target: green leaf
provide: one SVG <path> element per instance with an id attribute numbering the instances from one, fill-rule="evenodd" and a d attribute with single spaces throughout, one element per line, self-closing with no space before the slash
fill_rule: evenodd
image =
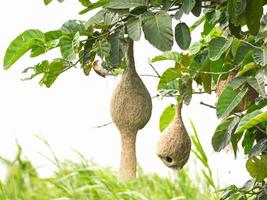
<path id="1" fill-rule="evenodd" d="M 59 40 L 62 35 L 62 34 L 61 30 L 52 30 L 54 31 L 49 31 L 45 33 L 44 32 L 45 39 L 45 43 L 43 42 L 36 41 L 35 45 L 32 47 L 30 57 L 35 57 L 45 53 L 50 50 L 54 48 L 58 47 L 59 43 Z"/>
<path id="2" fill-rule="evenodd" d="M 112 67 L 119 67 L 122 59 L 124 55 L 122 54 L 120 40 L 120 31 L 117 31 L 110 35 L 108 39 L 111 47 L 110 50 L 111 48 L 110 56 L 110 60 Z"/>
<path id="3" fill-rule="evenodd" d="M 253 69 L 257 68 L 257 64 L 253 63 L 255 62 L 251 62 L 247 64 L 242 67 L 239 71 L 236 76 L 237 76 L 237 77 L 242 75 L 252 69 Z"/>
<path id="4" fill-rule="evenodd" d="M 172 96 L 177 95 L 175 96 L 179 95 L 179 80 L 175 79 L 176 80 L 170 81 L 164 85 L 161 89 L 158 90 L 159 93 L 162 97 L 167 96 Z"/>
<path id="5" fill-rule="evenodd" d="M 97 55 L 103 59 L 104 59 L 110 56 L 111 46 L 109 42 L 108 43 L 107 39 L 103 39 L 99 41 L 97 41 L 97 46 L 96 44 L 97 48 L 96 51 Z"/>
<path id="6" fill-rule="evenodd" d="M 137 19 L 132 18 L 128 20 L 126 25 L 127 27 L 127 32 L 129 36 L 132 40 L 136 41 L 140 40 L 141 36 L 142 28 L 142 22 L 141 18 L 137 18 Z"/>
<path id="7" fill-rule="evenodd" d="M 95 25 L 99 25 L 103 23 L 104 23 L 105 16 L 108 11 L 105 9 L 103 9 L 98 12 L 86 22 L 85 27 L 87 30 L 89 26 L 93 25 L 97 24 Z"/>
<path id="8" fill-rule="evenodd" d="M 267 139 L 265 138 L 264 138 L 259 141 L 258 142 L 251 150 L 249 153 L 249 158 L 251 157 L 258 156 L 263 153 L 267 153 Z"/>
<path id="9" fill-rule="evenodd" d="M 248 80 L 247 79 L 249 85 L 262 96 L 265 96 L 266 93 L 265 88 L 265 77 L 263 72 L 261 71 L 263 70 L 259 70 L 255 76 L 253 77 L 249 77 Z"/>
<path id="10" fill-rule="evenodd" d="M 80 15 L 81 13 L 81 15 L 86 13 L 92 10 L 103 6 L 109 2 L 109 0 L 100 0 L 94 3 L 91 3 L 91 4 L 87 6 L 87 8 L 79 12 Z"/>
<path id="11" fill-rule="evenodd" d="M 47 46 L 44 42 L 40 42 L 36 41 L 36 42 L 32 48 L 31 49 L 30 57 L 36 57 L 40 55 L 45 53 L 47 50 Z"/>
<path id="12" fill-rule="evenodd" d="M 260 22 L 263 12 L 263 7 L 262 0 L 256 0 L 258 1 L 252 0 L 248 0 L 247 3 L 245 15 L 246 19 L 246 23 L 250 33 L 253 35 L 255 35 L 259 32 L 260 26 Z"/>
<path id="13" fill-rule="evenodd" d="M 181 9 L 183 10 L 185 14 L 189 14 L 194 7 L 196 3 L 196 1 L 194 0 L 182 0 L 182 5 Z"/>
<path id="14" fill-rule="evenodd" d="M 86 7 L 90 6 L 90 4 L 93 4 L 88 0 L 79 0 L 79 1 L 82 5 Z"/>
<path id="15" fill-rule="evenodd" d="M 107 25 L 113 25 L 117 23 L 119 19 L 119 14 L 115 12 L 111 11 L 109 12 L 107 12 L 104 17 L 104 24 Z"/>
<path id="16" fill-rule="evenodd" d="M 172 81 L 177 79 L 180 75 L 180 73 L 176 70 L 178 69 L 172 68 L 168 68 L 162 75 L 159 81 L 158 88 L 158 90 L 165 89 L 163 88 L 167 86 L 166 85 Z"/>
<path id="17" fill-rule="evenodd" d="M 30 80 L 39 75 L 46 72 L 49 66 L 49 62 L 46 60 L 42 61 L 42 62 L 38 64 L 33 67 L 26 68 L 26 69 L 22 71 L 22 73 L 26 73 L 25 74 L 30 72 L 31 70 L 32 72 L 29 77 L 22 79 L 25 80 Z"/>
<path id="18" fill-rule="evenodd" d="M 51 86 L 61 73 L 65 71 L 70 64 L 69 62 L 63 59 L 55 59 L 50 63 L 45 72 L 43 77 L 40 82 L 40 86 L 41 85 L 45 84 L 44 85 L 49 88 Z"/>
<path id="19" fill-rule="evenodd" d="M 54 40 L 58 40 L 62 35 L 62 31 L 60 30 L 53 30 L 51 31 L 45 32 L 44 34 L 46 43 Z"/>
<path id="20" fill-rule="evenodd" d="M 189 47 L 191 43 L 191 35 L 189 27 L 184 23 L 180 23 L 176 25 L 175 30 L 175 38 L 176 42 L 181 49 L 183 50 L 187 50 Z"/>
<path id="21" fill-rule="evenodd" d="M 137 7 L 144 6 L 146 5 L 146 1 L 144 0 L 110 0 L 109 3 L 104 6 L 104 7 L 108 8 L 117 9 L 125 9 Z"/>
<path id="22" fill-rule="evenodd" d="M 227 3 L 227 7 L 230 19 L 230 23 L 234 25 L 235 26 L 240 26 L 242 21 L 240 20 L 241 16 L 239 15 L 243 14 L 246 8 L 247 3 L 246 0 L 229 0 Z"/>
<path id="23" fill-rule="evenodd" d="M 175 116 L 175 107 L 172 103 L 172 105 L 168 106 L 163 112 L 160 117 L 160 122 L 159 124 L 160 132 L 162 132 L 167 128 L 174 118 Z"/>
<path id="24" fill-rule="evenodd" d="M 8 69 L 9 68 L 22 56 L 29 50 L 38 42 L 44 42 L 45 40 L 44 35 L 41 31 L 34 29 L 30 30 L 28 30 L 19 35 L 19 36 L 12 41 L 6 51 L 4 59 L 4 69 Z"/>
<path id="25" fill-rule="evenodd" d="M 231 137 L 233 133 L 235 128 L 240 120 L 239 117 L 235 117 L 234 119 L 230 120 L 226 120 L 221 123 L 216 129 L 214 134 L 212 138 L 212 143 L 213 149 L 217 152 L 218 152 L 225 148 L 231 141 Z"/>
<path id="26" fill-rule="evenodd" d="M 154 15 L 150 13 L 143 15 L 143 29 L 145 36 L 146 39 L 154 46 L 160 50 L 164 51 L 168 51 L 172 49 L 173 43 L 173 42 L 172 20 L 168 13 L 164 11 L 161 11 Z"/>
<path id="27" fill-rule="evenodd" d="M 238 144 L 241 139 L 243 135 L 243 133 L 239 133 L 237 134 L 232 134 L 231 140 L 233 151 L 236 159 L 237 156 Z"/>
<path id="28" fill-rule="evenodd" d="M 201 73 L 200 76 L 201 80 L 203 84 L 204 91 L 210 94 L 211 92 L 211 83 L 212 79 L 211 74 L 205 73 Z M 211 71 L 211 62 L 212 61 L 208 60 L 203 64 L 202 68 L 201 66 L 202 71 L 209 72 Z"/>
<path id="29" fill-rule="evenodd" d="M 267 155 L 263 155 L 258 157 L 253 157 L 248 160 L 246 164 L 246 167 L 251 176 L 256 179 L 256 181 L 260 182 L 264 180 L 267 176 Z"/>
<path id="30" fill-rule="evenodd" d="M 92 50 L 93 45 L 95 41 L 96 40 L 88 39 L 85 44 L 84 47 L 84 49 L 82 55 L 82 66 L 84 66 L 88 64 L 92 61 L 92 57 L 93 57 L 91 52 Z"/>
<path id="31" fill-rule="evenodd" d="M 194 16 L 199 17 L 201 14 L 202 8 L 201 1 L 196 1 L 194 6 L 192 10 L 190 11 L 192 12 Z"/>
<path id="32" fill-rule="evenodd" d="M 237 93 L 230 84 L 229 86 L 225 88 L 221 95 L 219 97 L 216 108 L 217 116 L 220 118 L 224 118 L 230 115 L 230 114 L 236 107 L 241 101 L 246 94 L 248 90 L 248 88 L 244 89 Z"/>
<path id="33" fill-rule="evenodd" d="M 244 60 L 247 55 L 255 49 L 250 43 L 245 42 L 241 42 L 241 44 L 238 48 L 236 54 L 234 62 L 235 65 L 238 65 Z"/>
<path id="34" fill-rule="evenodd" d="M 264 50 L 259 49 L 255 50 L 253 54 L 253 58 L 256 63 L 262 66 L 263 66 L 267 65 L 267 48 L 263 49 Z"/>
<path id="35" fill-rule="evenodd" d="M 242 142 L 242 146 L 244 150 L 244 154 L 249 154 L 249 153 L 251 150 L 253 146 L 254 142 L 256 138 L 255 135 L 252 130 L 249 130 L 245 131 L 245 133 L 244 138 Z"/>
<path id="36" fill-rule="evenodd" d="M 212 39 L 210 43 L 208 48 L 209 58 L 213 61 L 219 60 L 223 53 L 229 49 L 232 43 L 233 39 L 234 38 L 225 39 L 227 38 L 221 37 L 217 37 L 213 39 Z"/>
<path id="37" fill-rule="evenodd" d="M 163 54 L 156 56 L 150 60 L 152 61 L 150 62 L 155 62 L 168 60 L 172 60 L 176 62 L 180 62 L 181 60 L 181 56 L 178 52 L 168 51 L 169 52 L 164 52 Z"/>
<path id="38" fill-rule="evenodd" d="M 263 112 L 259 110 L 257 110 L 253 112 L 245 115 L 241 120 L 236 130 L 236 134 L 238 132 L 242 132 L 247 129 L 251 128 L 258 124 L 262 122 L 266 122 L 267 120 L 267 112 Z"/>
<path id="39" fill-rule="evenodd" d="M 46 5 L 50 4 L 53 0 L 44 0 L 44 4 Z"/>
<path id="40" fill-rule="evenodd" d="M 76 53 L 79 46 L 79 36 L 80 38 L 79 32 L 76 33 L 74 37 L 73 37 L 66 35 L 62 36 L 60 40 L 60 48 L 63 59 L 64 57 L 67 60 L 72 60 L 76 59 Z"/>
<path id="41" fill-rule="evenodd" d="M 193 82 L 191 77 L 189 76 L 184 76 L 178 81 L 180 81 L 179 88 L 180 86 L 179 91 L 180 94 L 183 98 L 183 100 L 186 105 L 189 105 L 191 101 L 193 92 L 192 83 Z"/>
<path id="42" fill-rule="evenodd" d="M 78 31 L 80 35 L 86 35 L 85 32 L 86 32 L 85 30 L 85 26 L 83 21 L 75 20 L 69 20 L 63 24 L 61 28 L 62 33 L 66 35 L 75 35 Z"/>
<path id="43" fill-rule="evenodd" d="M 175 14 L 175 18 L 176 20 L 180 20 L 182 18 L 183 14 L 183 10 L 181 9 L 179 9 Z"/>

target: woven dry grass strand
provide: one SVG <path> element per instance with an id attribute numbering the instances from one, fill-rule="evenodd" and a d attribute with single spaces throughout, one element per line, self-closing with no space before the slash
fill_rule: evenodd
<path id="1" fill-rule="evenodd" d="M 156 152 L 159 157 L 167 167 L 178 170 L 183 168 L 183 167 L 187 162 L 188 161 L 191 149 L 191 141 L 189 136 L 186 130 L 183 122 L 181 117 L 182 103 L 177 103 L 176 108 L 176 113 L 175 117 L 172 122 L 168 127 L 162 134 L 158 143 L 157 147 Z"/>
<path id="2" fill-rule="evenodd" d="M 135 68 L 134 53 L 134 45 L 132 40 L 128 38 L 128 48 L 126 54 L 127 62 L 127 66 L 121 78 L 120 82 L 113 93 L 110 109 L 112 120 L 115 124 L 119 130 L 121 135 L 121 154 L 120 169 L 119 174 L 121 179 L 126 180 L 132 179 L 136 177 L 136 137 L 138 130 L 142 129 L 146 125 L 149 120 L 151 116 L 152 108 L 152 104 L 151 97 L 147 89 L 141 79 L 137 73 Z"/>

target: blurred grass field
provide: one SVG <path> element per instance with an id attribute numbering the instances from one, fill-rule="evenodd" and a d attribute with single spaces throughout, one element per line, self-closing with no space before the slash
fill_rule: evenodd
<path id="1" fill-rule="evenodd" d="M 0 183 L 0 200 L 214 200 L 218 200 L 218 194 L 216 193 L 217 187 L 213 179 L 211 170 L 209 166 L 207 157 L 200 143 L 197 133 L 192 123 L 194 134 L 191 138 L 193 143 L 192 156 L 200 165 L 198 172 L 192 172 L 192 170 L 184 169 L 178 172 L 174 172 L 174 176 L 162 177 L 156 174 L 146 174 L 138 167 L 138 177 L 136 180 L 125 182 L 118 180 L 118 174 L 113 169 L 100 167 L 88 160 L 82 155 L 78 153 L 80 162 L 76 163 L 72 161 L 65 160 L 61 161 L 54 153 L 48 142 L 44 139 L 40 138 L 51 151 L 53 158 L 51 161 L 56 165 L 56 170 L 52 176 L 48 178 L 42 178 L 38 175 L 38 171 L 23 153 L 19 144 L 18 151 L 14 160 L 9 160 L 0 156 L 0 160 L 1 164 L 5 165 L 7 172 L 5 178 Z"/>
<path id="2" fill-rule="evenodd" d="M 116 172 L 109 168 L 101 168 L 91 163 L 84 160 L 78 164 L 70 161 L 65 161 L 57 163 L 58 169 L 52 177 L 43 179 L 38 176 L 37 171 L 32 165 L 30 161 L 25 159 L 23 161 L 19 155 L 14 161 L 3 160 L 7 166 L 7 174 L 5 179 L 0 184 L 0 199 L 3 200 L 118 200 L 122 199 L 129 200 L 180 200 L 184 199 L 189 200 L 204 200 L 213 199 L 208 185 L 201 181 L 200 176 L 197 182 L 190 177 L 187 169 L 178 172 L 174 178 L 163 178 L 155 174 L 145 175 L 140 168 L 138 171 L 138 178 L 136 180 L 128 182 L 122 182 L 118 180 Z"/>

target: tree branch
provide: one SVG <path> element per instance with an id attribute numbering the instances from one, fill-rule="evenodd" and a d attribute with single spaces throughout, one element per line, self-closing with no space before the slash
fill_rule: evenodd
<path id="1" fill-rule="evenodd" d="M 255 128 L 259 131 L 264 134 L 266 134 L 265 130 L 260 127 L 261 126 L 255 125 Z M 200 104 L 208 107 L 214 109 L 216 109 L 216 107 L 206 103 L 202 102 L 200 102 Z M 241 116 L 235 113 L 232 115 L 238 116 L 236 117 L 241 117 Z"/>
<path id="2" fill-rule="evenodd" d="M 107 123 L 102 125 L 100 125 L 93 127 L 92 128 L 92 129 L 101 128 L 105 127 L 112 124 L 112 122 Z"/>
<path id="3" fill-rule="evenodd" d="M 162 77 L 160 75 L 150 61 L 149 64 L 150 66 L 156 74 L 158 78 Z"/>

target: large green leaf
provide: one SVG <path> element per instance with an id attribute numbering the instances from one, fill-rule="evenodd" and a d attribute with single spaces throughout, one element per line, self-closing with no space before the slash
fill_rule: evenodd
<path id="1" fill-rule="evenodd" d="M 104 24 L 104 19 L 107 12 L 107 10 L 105 9 L 103 9 L 98 12 L 86 22 L 85 27 L 87 30 L 89 26 L 97 24 L 98 25 L 102 24 L 103 22 Z"/>
<path id="2" fill-rule="evenodd" d="M 203 85 L 204 91 L 210 94 L 211 92 L 211 86 L 212 78 L 211 74 L 205 73 L 201 73 L 200 75 L 201 81 Z M 207 60 L 203 65 L 201 68 L 202 71 L 209 72 L 211 71 L 211 61 L 209 60 Z"/>
<path id="3" fill-rule="evenodd" d="M 262 0 L 256 0 L 258 1 L 252 0 L 247 0 L 246 12 L 245 13 L 246 21 L 248 29 L 251 34 L 255 35 L 259 32 L 260 26 L 260 22 L 263 12 L 263 7 Z"/>
<path id="4" fill-rule="evenodd" d="M 242 146 L 244 150 L 244 154 L 249 154 L 249 153 L 251 150 L 255 141 L 256 137 L 256 135 L 252 132 L 255 130 L 246 130 L 244 136 L 242 143 Z"/>
<path id="5" fill-rule="evenodd" d="M 220 59 L 220 58 L 224 52 L 228 50 L 228 49 L 231 45 L 233 40 L 233 38 L 225 39 L 227 38 L 221 37 L 217 37 L 213 39 L 212 39 L 209 45 L 208 52 L 209 50 L 209 57 L 212 61 L 216 61 L 216 60 Z"/>
<path id="6" fill-rule="evenodd" d="M 146 39 L 154 46 L 160 50 L 164 51 L 168 51 L 172 49 L 173 43 L 173 42 L 172 20 L 170 16 L 167 12 L 163 11 L 161 11 L 154 15 L 150 13 L 146 13 L 143 17 L 143 29 L 145 36 Z"/>
<path id="7" fill-rule="evenodd" d="M 196 1 L 194 0 L 182 0 L 182 5 L 181 9 L 182 9 L 184 13 L 189 14 L 190 12 L 194 7 L 196 3 Z"/>
<path id="8" fill-rule="evenodd" d="M 192 10 L 191 11 L 194 16 L 199 17 L 201 15 L 202 7 L 202 2 L 200 1 L 196 1 L 194 6 Z"/>
<path id="9" fill-rule="evenodd" d="M 30 30 L 28 30 L 19 35 L 19 36 L 12 41 L 6 51 L 4 59 L 4 68 L 7 69 L 11 67 L 15 62 L 29 50 L 38 42 L 45 42 L 45 38 L 43 33 L 41 31 L 34 29 Z"/>
<path id="10" fill-rule="evenodd" d="M 237 27 L 238 26 L 240 26 L 242 21 L 240 20 L 241 16 L 239 15 L 243 14 L 246 8 L 247 3 L 246 0 L 228 0 L 227 3 L 227 7 L 229 15 L 230 21 L 230 23 Z"/>
<path id="11" fill-rule="evenodd" d="M 78 31 L 80 34 L 81 35 L 86 35 L 85 32 L 86 32 L 85 27 L 85 23 L 83 21 L 75 20 L 69 20 L 63 24 L 61 28 L 61 30 L 63 33 L 64 34 L 75 35 Z"/>
<path id="12" fill-rule="evenodd" d="M 97 48 L 96 51 L 97 55 L 101 57 L 103 59 L 104 59 L 110 56 L 111 46 L 111 45 L 107 39 L 103 39 L 99 41 L 97 41 L 96 48 Z M 116 51 L 115 48 L 114 50 Z"/>
<path id="13" fill-rule="evenodd" d="M 175 30 L 175 38 L 176 42 L 181 49 L 183 50 L 187 50 L 189 47 L 191 43 L 191 35 L 189 27 L 184 23 L 180 23 L 176 25 Z"/>
<path id="14" fill-rule="evenodd" d="M 74 60 L 76 57 L 76 53 L 79 46 L 79 36 L 80 38 L 79 32 L 77 32 L 74 37 L 68 36 L 69 35 L 64 35 L 60 40 L 60 48 L 63 59 L 64 57 L 67 60 Z"/>
<path id="15" fill-rule="evenodd" d="M 120 31 L 117 31 L 110 35 L 108 39 L 111 47 L 110 50 L 110 62 L 113 68 L 114 67 L 119 67 L 123 56 L 124 56 L 121 50 L 120 33 Z"/>
<path id="16" fill-rule="evenodd" d="M 256 181 L 260 182 L 264 180 L 267 176 L 267 155 L 262 155 L 258 157 L 253 157 L 248 160 L 246 164 L 246 167 L 251 176 L 256 179 Z"/>
<path id="17" fill-rule="evenodd" d="M 162 89 L 172 81 L 176 79 L 180 76 L 180 74 L 177 69 L 173 68 L 168 68 L 162 75 L 159 81 L 158 88 L 158 90 L 161 90 Z"/>
<path id="18" fill-rule="evenodd" d="M 212 138 L 212 143 L 213 149 L 217 152 L 218 152 L 225 148 L 231 141 L 231 137 L 233 133 L 235 128 L 237 125 L 239 121 L 239 117 L 235 117 L 234 119 L 229 120 L 229 119 L 222 122 L 216 129 L 214 134 Z"/>
<path id="19" fill-rule="evenodd" d="M 160 61 L 171 60 L 176 62 L 180 62 L 181 60 L 181 54 L 177 52 L 169 51 L 168 52 L 164 52 L 163 54 L 156 56 L 150 60 L 152 61 L 150 62 L 156 62 Z"/>
<path id="20" fill-rule="evenodd" d="M 171 105 L 167 107 L 163 112 L 160 117 L 160 121 L 159 126 L 161 132 L 162 132 L 167 128 L 174 118 L 175 114 L 175 106 L 173 105 Z"/>
<path id="21" fill-rule="evenodd" d="M 244 116 L 241 120 L 236 130 L 236 134 L 238 132 L 242 132 L 247 129 L 251 128 L 256 125 L 262 122 L 266 122 L 267 120 L 267 112 L 263 112 L 259 110 L 257 110 Z"/>
<path id="22" fill-rule="evenodd" d="M 236 107 L 241 101 L 246 94 L 248 90 L 247 88 L 240 91 L 241 92 L 236 92 L 232 86 L 230 85 L 226 87 L 220 96 L 218 100 L 216 108 L 218 118 L 224 118 L 228 116 Z"/>
<path id="23" fill-rule="evenodd" d="M 249 53 L 253 51 L 256 48 L 249 43 L 245 42 L 241 42 L 239 47 L 237 48 L 236 55 L 234 60 L 234 64 L 237 65 L 241 63 Z"/>
<path id="24" fill-rule="evenodd" d="M 128 20 L 126 25 L 127 27 L 127 32 L 129 36 L 132 40 L 136 41 L 140 40 L 141 36 L 142 28 L 142 22 L 141 18 L 137 17 L 139 18 L 135 19 L 133 18 Z"/>
<path id="25" fill-rule="evenodd" d="M 49 31 L 45 33 L 44 32 L 45 39 L 45 43 L 37 41 L 36 42 L 34 46 L 32 47 L 30 56 L 33 57 L 35 57 L 45 53 L 50 50 L 54 48 L 58 47 L 60 39 L 60 38 L 62 35 L 62 31 L 60 30 L 52 30 L 54 31 Z"/>
<path id="26" fill-rule="evenodd" d="M 124 9 L 136 7 L 145 6 L 146 4 L 146 0 L 110 0 L 108 4 L 105 5 L 106 8 L 119 9 Z"/>
<path id="27" fill-rule="evenodd" d="M 262 66 L 263 66 L 267 65 L 267 48 L 263 49 L 264 50 L 260 49 L 256 49 L 253 54 L 254 61 L 258 64 Z"/>

